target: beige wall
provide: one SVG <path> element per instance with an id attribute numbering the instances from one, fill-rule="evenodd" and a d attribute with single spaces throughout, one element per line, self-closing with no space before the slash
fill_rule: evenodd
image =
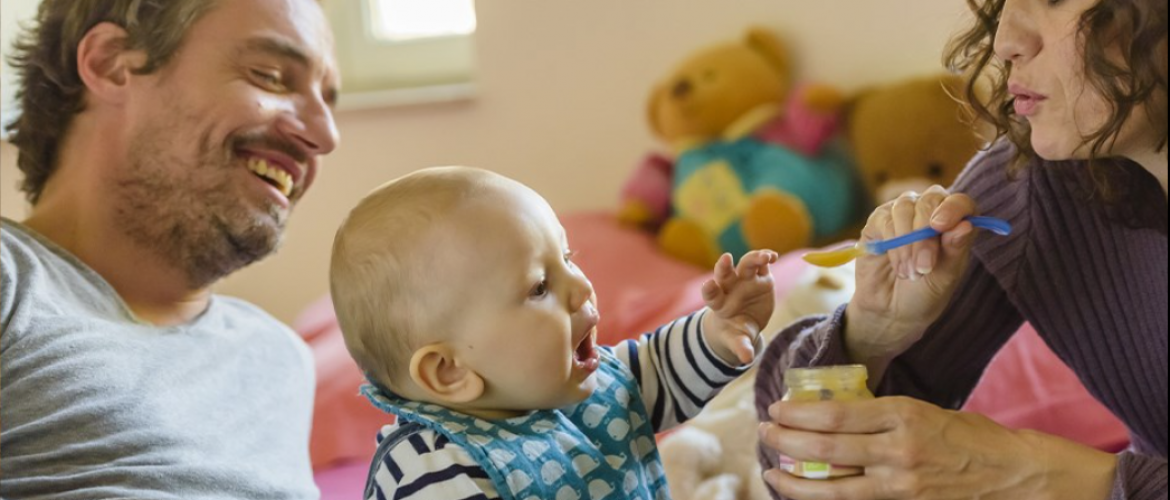
<path id="1" fill-rule="evenodd" d="M 304 306 L 327 291 L 328 256 L 335 227 L 358 198 L 378 184 L 424 166 L 464 164 L 492 169 L 524 181 L 545 195 L 559 211 L 613 207 L 622 181 L 638 158 L 656 145 L 643 123 L 643 99 L 653 81 L 683 55 L 704 44 L 737 36 L 751 22 L 777 29 L 789 39 L 803 65 L 803 75 L 851 89 L 940 69 L 941 48 L 966 15 L 963 0 L 696 0 L 580 1 L 482 0 L 478 2 L 480 20 L 478 36 L 480 95 L 471 102 L 350 112 L 337 116 L 343 136 L 341 148 L 328 160 L 313 191 L 295 213 L 285 247 L 278 255 L 223 282 L 218 291 L 254 301 L 285 321 L 292 321 Z M 0 146 L 2 214 L 19 219 L 22 208 L 14 187 L 17 180 L 10 146 Z"/>
<path id="2" fill-rule="evenodd" d="M 5 142 L 0 142 L 0 215 L 18 220 L 25 215 L 25 204 L 18 190 L 17 184 L 20 178 L 15 163 L 15 148 Z"/>

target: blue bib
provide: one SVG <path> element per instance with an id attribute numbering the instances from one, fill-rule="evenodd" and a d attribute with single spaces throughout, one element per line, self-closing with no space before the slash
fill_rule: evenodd
<path id="1" fill-rule="evenodd" d="M 398 417 L 400 425 L 415 423 L 434 431 L 466 449 L 488 475 L 504 500 L 669 500 L 670 496 L 652 428 L 633 374 L 608 349 L 601 349 L 601 365 L 597 373 L 599 387 L 590 398 L 580 404 L 560 409 L 539 411 L 513 419 L 490 421 L 455 412 L 436 405 L 407 401 L 366 384 L 361 391 L 377 407 Z"/>

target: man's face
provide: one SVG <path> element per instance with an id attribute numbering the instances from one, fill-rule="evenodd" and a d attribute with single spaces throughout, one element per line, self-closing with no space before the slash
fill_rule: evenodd
<path id="1" fill-rule="evenodd" d="M 119 224 L 140 244 L 152 247 L 186 272 L 190 287 L 201 288 L 273 252 L 278 246 L 291 209 L 305 195 L 317 173 L 319 157 L 332 152 L 339 139 L 331 111 L 339 88 L 331 34 L 321 9 L 315 0 L 220 0 L 192 28 L 171 60 L 155 74 L 135 80 L 132 99 L 126 105 L 129 139 L 127 162 L 111 179 Z"/>

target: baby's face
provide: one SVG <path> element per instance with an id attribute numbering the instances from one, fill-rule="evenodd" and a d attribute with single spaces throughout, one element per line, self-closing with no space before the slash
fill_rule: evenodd
<path id="1" fill-rule="evenodd" d="M 445 238 L 458 244 L 443 246 L 451 255 L 450 285 L 460 287 L 464 301 L 457 308 L 456 348 L 462 360 L 485 380 L 487 386 L 481 409 L 519 415 L 533 410 L 558 408 L 583 401 L 595 391 L 599 356 L 596 344 L 596 328 L 599 318 L 594 290 L 582 271 L 572 262 L 566 235 L 550 206 L 536 193 L 518 184 L 504 186 L 497 193 L 457 210 L 453 222 L 440 230 L 452 232 Z"/>

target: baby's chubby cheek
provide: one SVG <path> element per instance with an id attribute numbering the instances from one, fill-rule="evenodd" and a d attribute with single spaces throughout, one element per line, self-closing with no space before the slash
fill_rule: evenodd
<path id="1" fill-rule="evenodd" d="M 496 367 L 495 372 L 501 374 L 499 383 L 506 383 L 516 389 L 528 391 L 532 394 L 546 394 L 553 389 L 561 386 L 569 373 L 571 361 L 568 354 L 557 351 L 535 349 L 521 345 L 513 347 L 514 353 L 509 356 L 501 356 L 495 360 Z"/>

